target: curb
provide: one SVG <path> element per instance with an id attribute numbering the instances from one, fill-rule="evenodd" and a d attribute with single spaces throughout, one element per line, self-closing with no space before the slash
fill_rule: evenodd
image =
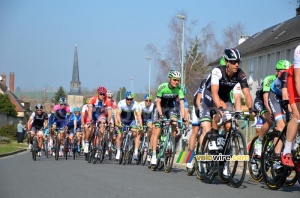
<path id="1" fill-rule="evenodd" d="M 22 150 L 18 150 L 13 152 L 8 153 L 0 154 L 0 158 L 12 155 L 27 151 L 27 149 L 20 149 Z"/>

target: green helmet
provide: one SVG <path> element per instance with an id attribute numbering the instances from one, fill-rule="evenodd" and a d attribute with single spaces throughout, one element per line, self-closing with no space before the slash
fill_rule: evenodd
<path id="1" fill-rule="evenodd" d="M 285 70 L 290 68 L 292 64 L 288 61 L 286 60 L 281 60 L 277 62 L 276 65 L 276 70 Z"/>
<path id="2" fill-rule="evenodd" d="M 225 58 L 223 56 L 220 61 L 220 65 L 225 66 L 226 65 Z"/>

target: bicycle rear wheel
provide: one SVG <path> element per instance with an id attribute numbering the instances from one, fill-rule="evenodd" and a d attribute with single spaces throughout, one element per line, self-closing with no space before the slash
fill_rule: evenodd
<path id="1" fill-rule="evenodd" d="M 33 137 L 32 152 L 32 156 L 34 161 L 36 161 L 37 149 L 37 140 L 36 136 Z"/>
<path id="2" fill-rule="evenodd" d="M 280 134 L 280 132 L 275 130 L 273 132 L 266 134 L 265 139 L 264 143 L 263 141 L 263 146 L 261 160 L 261 166 L 262 174 L 264 181 L 268 188 L 272 190 L 276 190 L 280 188 L 284 183 L 286 179 L 286 174 L 287 176 L 285 169 L 281 164 L 277 165 L 280 161 L 280 156 L 276 156 L 274 152 L 275 147 L 275 143 L 274 138 L 278 138 Z"/>
<path id="3" fill-rule="evenodd" d="M 259 182 L 263 179 L 261 171 L 261 157 L 256 156 L 254 152 L 254 144 L 255 142 L 258 138 L 258 136 L 255 136 L 251 141 L 249 151 L 248 172 L 249 170 L 250 178 L 255 182 Z"/>
<path id="4" fill-rule="evenodd" d="M 230 172 L 230 183 L 233 187 L 237 188 L 241 186 L 244 180 L 246 174 L 247 160 L 249 156 L 247 154 L 247 147 L 244 136 L 243 135 L 240 131 L 236 131 L 232 138 L 232 143 L 229 148 L 230 156 L 233 157 L 233 156 L 238 157 L 235 160 L 237 161 L 227 161 Z"/>

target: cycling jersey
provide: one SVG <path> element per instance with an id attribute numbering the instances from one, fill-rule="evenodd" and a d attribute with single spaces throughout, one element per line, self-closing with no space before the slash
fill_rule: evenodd
<path id="1" fill-rule="evenodd" d="M 238 69 L 236 73 L 235 72 L 231 78 L 230 79 L 226 73 L 226 67 L 218 66 L 212 70 L 211 74 L 208 78 L 205 84 L 205 90 L 211 92 L 211 85 L 219 85 L 219 89 L 218 94 L 221 100 L 225 101 L 223 102 L 228 102 L 230 98 L 230 92 L 234 87 L 237 83 L 240 83 L 241 89 L 248 88 L 247 78 L 245 73 L 239 68 Z"/>
<path id="2" fill-rule="evenodd" d="M 197 107 L 196 102 L 197 97 L 198 93 L 202 94 L 202 92 L 205 86 L 206 79 L 202 80 L 198 89 L 194 94 L 193 103 L 194 106 Z"/>
<path id="3" fill-rule="evenodd" d="M 157 95 L 157 98 L 161 98 L 161 106 L 162 108 L 167 107 L 173 108 L 173 107 L 177 106 L 176 103 L 176 99 L 179 98 L 179 100 L 184 100 L 184 94 L 182 89 L 180 85 L 172 89 L 169 87 L 169 83 L 167 82 L 163 83 L 158 87 Z"/>
<path id="4" fill-rule="evenodd" d="M 74 114 L 72 114 L 69 119 L 68 124 L 69 125 L 67 125 L 69 129 L 73 129 L 74 127 L 74 121 L 77 122 L 77 127 L 80 127 L 81 125 L 81 114 L 78 114 L 77 116 Z"/>
<path id="5" fill-rule="evenodd" d="M 49 120 L 49 125 L 52 126 L 52 124 L 56 123 L 57 127 L 58 128 L 62 128 L 66 126 L 68 121 L 67 118 L 70 113 L 70 107 L 68 105 L 64 105 L 62 106 L 58 104 L 59 105 L 55 105 L 52 110 L 52 113 Z"/>
<path id="6" fill-rule="evenodd" d="M 132 101 L 132 103 L 128 106 L 126 103 L 126 99 L 122 99 L 118 104 L 118 112 L 120 113 L 121 121 L 123 124 L 128 125 L 128 123 L 130 123 L 134 120 L 135 120 L 134 112 L 139 113 L 141 113 L 140 108 L 137 102 L 136 101 Z"/>
<path id="7" fill-rule="evenodd" d="M 33 127 L 38 130 L 44 127 L 44 124 L 45 120 L 48 120 L 48 115 L 44 112 L 43 111 L 41 115 L 37 114 L 39 113 L 33 112 L 30 117 L 33 121 L 31 127 Z"/>
<path id="8" fill-rule="evenodd" d="M 300 102 L 300 98 L 298 94 L 296 89 L 294 77 L 295 77 L 294 74 L 294 68 L 295 68 L 293 64 L 292 66 L 288 71 L 288 77 L 287 84 L 289 96 L 289 103 L 291 104 L 295 103 L 299 103 Z"/>
<path id="9" fill-rule="evenodd" d="M 147 107 L 146 108 L 145 101 L 141 102 L 140 101 L 139 106 L 141 111 L 142 121 L 143 119 L 143 124 L 148 123 L 151 121 L 152 123 L 152 113 L 154 105 L 153 103 L 149 104 L 151 105 Z"/>
<path id="10" fill-rule="evenodd" d="M 86 124 L 87 123 L 88 111 L 88 105 L 86 104 L 82 106 L 81 115 L 83 118 L 83 122 L 85 122 L 81 124 Z"/>
<path id="11" fill-rule="evenodd" d="M 88 107 L 92 106 L 93 108 L 92 116 L 94 121 L 96 121 L 102 119 L 106 119 L 107 114 L 107 110 L 111 109 L 111 104 L 110 100 L 105 98 L 104 100 L 100 101 L 98 98 L 98 96 L 93 96 L 90 101 Z"/>
<path id="12" fill-rule="evenodd" d="M 281 71 L 279 74 L 276 79 L 272 82 L 271 86 L 271 90 L 276 94 L 280 96 L 282 96 L 282 88 L 287 88 L 287 80 L 288 74 L 286 70 L 285 71 L 281 73 Z"/>

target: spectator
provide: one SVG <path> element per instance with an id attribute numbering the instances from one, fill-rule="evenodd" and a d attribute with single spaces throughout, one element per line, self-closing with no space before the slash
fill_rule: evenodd
<path id="1" fill-rule="evenodd" d="M 18 144 L 19 143 L 23 143 L 23 134 L 24 126 L 22 125 L 22 121 L 20 120 L 18 125 L 17 126 L 17 134 L 16 135 Z"/>

